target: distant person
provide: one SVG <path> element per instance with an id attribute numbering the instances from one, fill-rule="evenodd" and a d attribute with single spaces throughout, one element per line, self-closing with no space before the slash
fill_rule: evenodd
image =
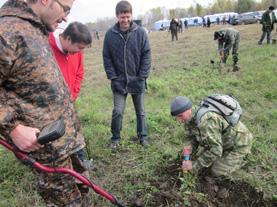
<path id="1" fill-rule="evenodd" d="M 179 19 L 179 33 L 182 33 L 183 31 L 183 24 L 182 20 Z"/>
<path id="2" fill-rule="evenodd" d="M 119 1 L 116 6 L 116 15 L 118 22 L 106 32 L 103 47 L 103 55 L 104 67 L 106 72 L 107 78 L 111 80 L 111 86 L 113 94 L 113 98 L 114 106 L 112 114 L 111 127 L 111 132 L 112 134 L 110 146 L 111 150 L 117 150 L 121 139 L 121 133 L 123 118 L 127 95 L 131 94 L 136 113 L 137 121 L 137 137 L 143 147 L 148 147 L 149 144 L 147 136 L 147 127 L 145 110 L 144 97 L 146 88 L 146 80 L 149 76 L 151 65 L 151 52 L 148 37 L 144 29 L 136 24 L 132 19 L 132 5 L 127 1 Z"/>
<path id="3" fill-rule="evenodd" d="M 176 39 L 177 42 L 178 40 L 178 35 L 177 30 L 178 24 L 176 20 L 174 19 L 172 19 L 170 23 L 169 31 L 171 31 L 172 39 L 173 42 L 174 40 L 174 36 Z"/>
<path id="4" fill-rule="evenodd" d="M 72 95 L 54 56 L 49 43 L 48 33 L 53 32 L 59 23 L 66 22 L 74 1 L 72 0 L 53 0 L 49 1 L 35 0 L 10 0 L 5 2 L 0 10 L 0 92 L 1 108 L 0 119 L 0 136 L 5 138 L 9 142 L 14 144 L 22 151 L 26 153 L 31 153 L 31 158 L 46 167 L 62 167 L 69 168 L 85 176 L 89 176 L 89 174 L 76 153 L 85 146 L 85 142 Z M 92 189 L 82 183 L 78 182 L 75 178 L 68 174 L 58 173 L 46 173 L 39 170 L 34 167 L 29 167 L 34 176 L 34 185 L 45 203 L 40 205 L 49 207 L 60 206 L 93 206 L 93 200 Z M 38 142 L 37 135 L 44 127 L 53 123 L 62 119 L 66 126 L 65 134 L 61 137 L 50 144 L 40 145 Z M 14 166 L 11 165 L 2 167 L 10 167 L 12 171 Z"/>
<path id="5" fill-rule="evenodd" d="M 262 16 L 261 22 L 263 25 L 262 29 L 263 33 L 258 43 L 258 45 L 262 45 L 262 41 L 263 41 L 266 35 L 267 35 L 267 44 L 270 44 L 271 37 L 271 33 L 274 28 L 274 23 L 276 23 L 277 21 L 275 14 L 273 11 L 275 8 L 272 6 L 271 5 L 268 9 Z"/>
<path id="6" fill-rule="evenodd" d="M 97 40 L 99 40 L 99 31 L 97 29 L 95 32 Z"/>
<path id="7" fill-rule="evenodd" d="M 211 23 L 210 18 L 209 16 L 207 19 L 207 27 L 210 28 Z"/>
<path id="8" fill-rule="evenodd" d="M 204 17 L 202 18 L 203 24 L 203 28 L 206 28 L 206 22 Z"/>
<path id="9" fill-rule="evenodd" d="M 160 31 L 163 31 L 164 30 L 163 25 L 164 24 L 161 24 L 160 29 Z"/>
<path id="10" fill-rule="evenodd" d="M 216 18 L 217 24 L 218 26 L 220 23 L 220 18 L 218 17 Z"/>
<path id="11" fill-rule="evenodd" d="M 222 25 L 225 25 L 226 23 L 226 17 L 225 15 L 222 19 Z"/>
<path id="12" fill-rule="evenodd" d="M 188 21 L 186 20 L 184 21 L 185 29 L 188 29 Z"/>
<path id="13" fill-rule="evenodd" d="M 79 22 L 73 22 L 68 25 L 66 29 L 58 28 L 53 32 L 50 33 L 49 38 L 50 44 L 63 75 L 68 86 L 75 101 L 76 101 L 78 93 L 80 93 L 81 89 L 81 85 L 83 78 L 84 74 L 83 57 L 83 52 L 86 47 L 92 43 L 92 37 L 86 25 Z M 95 169 L 96 165 L 92 163 L 92 160 L 89 161 L 85 159 L 84 154 L 84 150 L 82 149 L 76 153 L 79 157 L 85 166 L 89 169 Z"/>
<path id="14" fill-rule="evenodd" d="M 191 155 L 193 152 L 196 156 L 196 160 L 190 161 L 183 161 L 182 168 L 184 171 L 189 170 L 197 171 L 205 167 L 211 167 L 211 172 L 217 177 L 228 175 L 237 170 L 247 163 L 245 159 L 248 153 L 250 155 L 253 142 L 253 137 L 251 133 L 242 122 L 239 121 L 235 126 L 229 125 L 225 118 L 217 113 L 212 111 L 207 111 L 200 119 L 198 124 L 197 121 L 197 113 L 200 107 L 196 105 L 193 105 L 191 101 L 185 97 L 176 97 L 171 104 L 171 115 L 176 117 L 180 123 L 184 123 L 185 131 L 185 136 L 189 142 L 183 149 L 184 156 Z M 200 153 L 195 154 L 199 145 L 203 148 L 198 152 Z"/>
<path id="15" fill-rule="evenodd" d="M 233 46 L 232 54 L 234 65 L 235 66 L 236 66 L 239 59 L 238 57 L 238 53 L 240 41 L 241 38 L 240 33 L 238 30 L 231 28 L 227 28 L 223 29 L 219 30 L 221 31 L 216 31 L 214 34 L 214 40 L 218 40 L 218 49 L 221 56 L 223 52 L 224 53 L 223 62 L 225 65 L 229 55 L 229 51 Z"/>

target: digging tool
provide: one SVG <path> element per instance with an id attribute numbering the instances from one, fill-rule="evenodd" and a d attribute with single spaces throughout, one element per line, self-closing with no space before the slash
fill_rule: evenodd
<path id="1" fill-rule="evenodd" d="M 273 39 L 272 40 L 272 44 L 276 44 L 276 37 L 277 31 L 275 33 L 275 38 Z"/>
<path id="2" fill-rule="evenodd" d="M 210 63 L 212 64 L 216 63 L 213 61 L 216 59 L 218 52 L 218 51 L 217 49 L 215 56 L 213 60 L 210 60 Z"/>
<path id="3" fill-rule="evenodd" d="M 169 30 L 165 41 L 166 44 L 170 31 Z"/>
<path id="4" fill-rule="evenodd" d="M 185 161 L 189 161 L 190 155 L 188 155 L 185 157 Z M 184 170 L 184 177 L 188 172 L 188 170 Z"/>
<path id="5" fill-rule="evenodd" d="M 42 165 L 32 158 L 18 149 L 15 149 L 15 145 L 13 146 L 9 143 L 0 137 L 0 144 L 2 145 L 14 153 L 15 155 L 23 160 L 23 162 L 32 167 L 34 167 L 41 171 L 48 173 L 64 173 L 72 175 L 74 177 L 79 180 L 86 185 L 91 188 L 97 193 L 103 196 L 109 200 L 111 201 L 111 203 L 120 207 L 126 207 L 126 206 L 120 203 L 115 196 L 106 192 L 94 184 L 86 177 L 78 173 L 73 170 L 66 168 L 54 167 L 52 168 Z M 49 142 L 54 141 L 54 138 L 49 135 L 52 134 L 57 135 L 55 138 L 56 141 L 58 135 L 59 137 L 63 132 L 63 127 L 65 127 L 65 125 L 60 125 L 55 122 L 51 127 L 45 127 L 40 133 L 42 137 L 43 134 L 44 139 L 40 140 L 40 145 L 41 143 L 45 144 Z"/>

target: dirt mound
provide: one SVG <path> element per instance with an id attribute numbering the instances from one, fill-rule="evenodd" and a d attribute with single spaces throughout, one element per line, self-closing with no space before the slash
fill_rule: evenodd
<path id="1" fill-rule="evenodd" d="M 214 178 L 211 174 L 209 169 L 203 169 L 198 175 L 195 184 L 190 187 L 180 190 L 182 183 L 181 179 L 178 178 L 181 168 L 181 160 L 177 161 L 164 170 L 169 175 L 169 179 L 161 178 L 157 181 L 151 181 L 151 185 L 156 187 L 159 191 L 152 193 L 148 200 L 142 199 L 146 197 L 142 190 L 132 195 L 128 200 L 128 206 L 137 207 L 147 206 L 148 207 L 184 207 L 188 206 L 199 207 L 203 207 L 207 206 L 212 207 L 257 207 L 276 206 L 276 201 L 267 201 L 263 200 L 263 192 L 258 192 L 251 186 L 248 183 L 236 181 L 232 181 L 222 178 Z M 202 199 L 197 196 L 197 194 L 202 195 Z M 189 193 L 192 191 L 188 191 L 188 188 L 194 192 L 196 193 Z M 184 179 L 190 179 L 189 177 Z"/>

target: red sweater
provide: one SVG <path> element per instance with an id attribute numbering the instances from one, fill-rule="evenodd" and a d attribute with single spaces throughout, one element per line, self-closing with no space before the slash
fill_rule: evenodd
<path id="1" fill-rule="evenodd" d="M 49 36 L 50 44 L 60 68 L 67 83 L 70 89 L 72 95 L 75 101 L 76 101 L 77 95 L 80 91 L 81 89 L 81 83 L 83 79 L 84 74 L 83 57 L 83 53 L 79 52 L 74 55 L 68 54 L 66 54 L 58 48 L 53 32 L 51 32 Z M 62 33 L 63 29 L 58 28 L 60 29 L 55 30 L 54 33 Z"/>

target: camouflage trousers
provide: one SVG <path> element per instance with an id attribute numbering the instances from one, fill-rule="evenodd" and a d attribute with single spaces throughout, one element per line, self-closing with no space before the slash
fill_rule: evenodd
<path id="1" fill-rule="evenodd" d="M 238 56 L 239 55 L 238 52 L 239 48 L 239 44 L 240 40 L 236 40 L 236 41 L 233 46 L 232 51 L 233 62 L 236 62 L 237 63 L 239 59 Z M 227 61 L 229 54 L 229 50 L 227 51 L 226 52 L 223 58 L 223 62 L 227 63 L 225 62 Z M 225 47 L 226 49 L 227 45 L 225 45 Z"/>
<path id="2" fill-rule="evenodd" d="M 245 159 L 245 158 L 251 151 L 252 145 L 252 141 L 251 139 L 251 144 L 246 146 L 237 148 L 231 151 L 223 151 L 223 153 L 222 157 L 221 157 L 214 162 L 211 168 L 211 171 L 216 177 L 225 176 L 234 172 L 238 170 L 246 164 L 247 162 Z"/>
<path id="3" fill-rule="evenodd" d="M 92 189 L 82 183 L 74 177 L 68 174 L 58 173 L 45 173 L 34 168 L 32 170 L 35 176 L 35 180 L 38 192 L 44 200 L 47 207 L 89 207 L 93 206 Z M 56 167 L 63 167 L 71 169 L 89 178 L 88 171 L 84 167 L 81 161 L 76 153 L 66 159 L 55 163 Z M 49 167 L 53 167 L 53 164 L 48 162 L 47 163 L 43 163 L 39 161 L 42 165 Z"/>

